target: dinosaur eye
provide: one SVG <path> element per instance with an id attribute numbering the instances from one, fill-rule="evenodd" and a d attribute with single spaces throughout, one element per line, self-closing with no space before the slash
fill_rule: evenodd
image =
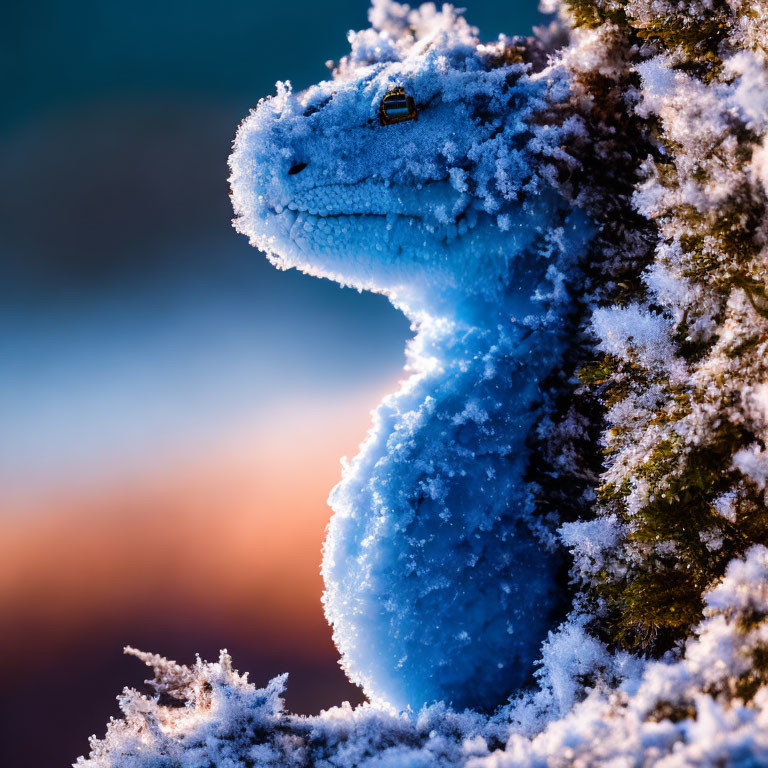
<path id="1" fill-rule="evenodd" d="M 390 90 L 386 93 L 381 102 L 379 110 L 379 118 L 381 126 L 388 125 L 417 118 L 417 110 L 413 98 L 406 95 L 403 87 L 398 87 Z"/>
<path id="2" fill-rule="evenodd" d="M 294 175 L 299 173 L 307 167 L 307 163 L 303 162 L 299 162 L 291 167 L 288 171 L 288 175 Z"/>

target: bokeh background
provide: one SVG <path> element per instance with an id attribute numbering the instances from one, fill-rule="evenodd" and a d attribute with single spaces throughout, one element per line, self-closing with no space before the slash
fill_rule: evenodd
<path id="1" fill-rule="evenodd" d="M 325 499 L 340 473 L 339 457 L 353 454 L 369 427 L 371 407 L 401 379 L 407 323 L 384 299 L 274 268 L 230 227 L 226 160 L 236 126 L 260 97 L 273 92 L 276 79 L 290 79 L 298 90 L 327 75 L 324 63 L 347 52 L 346 30 L 367 26 L 365 0 L 208 0 L 39 0 L 35 3 L 4 3 L 0 63 L 3 105 L 0 114 L 0 533 L 0 763 L 6 768 L 65 766 L 87 750 L 89 733 L 102 733 L 123 684 L 140 685 L 147 670 L 120 651 L 127 643 L 190 663 L 196 652 L 212 660 L 224 646 L 255 683 L 289 670 L 288 707 L 306 713 L 363 697 L 343 676 L 321 608 L 320 550 L 329 512 Z M 527 31 L 540 20 L 532 0 L 466 0 L 468 18 L 486 38 Z"/>

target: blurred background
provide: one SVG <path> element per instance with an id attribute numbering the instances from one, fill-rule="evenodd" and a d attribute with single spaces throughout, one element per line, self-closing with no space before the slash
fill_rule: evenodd
<path id="1" fill-rule="evenodd" d="M 6 768 L 64 766 L 88 750 L 87 736 L 102 733 L 123 685 L 140 685 L 149 671 L 120 652 L 126 643 L 189 663 L 196 652 L 213 661 L 225 646 L 256 684 L 289 670 L 287 706 L 301 713 L 363 698 L 342 674 L 321 607 L 319 567 L 329 491 L 340 475 L 339 457 L 355 453 L 370 424 L 369 412 L 400 379 L 408 324 L 384 299 L 272 267 L 231 228 L 226 161 L 237 124 L 278 79 L 290 79 L 298 90 L 326 76 L 325 61 L 347 53 L 346 30 L 367 26 L 365 0 L 266 2 L 262 0 L 42 0 L 5 4 L 0 61 L 3 107 L 0 111 L 0 590 L 0 763 Z M 467 16 L 485 38 L 529 31 L 540 19 L 531 0 L 466 0 Z"/>

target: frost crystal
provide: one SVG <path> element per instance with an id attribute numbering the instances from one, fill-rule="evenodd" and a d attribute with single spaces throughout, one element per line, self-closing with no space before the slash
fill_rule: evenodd
<path id="1" fill-rule="evenodd" d="M 77 768 L 142 768 L 259 765 L 286 768 L 381 768 L 387 766 L 494 768 L 534 768 L 545 765 L 634 766 L 662 765 L 680 767 L 765 764 L 768 759 L 768 685 L 754 673 L 754 659 L 768 648 L 768 549 L 755 546 L 744 560 L 732 562 L 723 581 L 705 597 L 707 617 L 696 629 L 680 660 L 641 663 L 628 656 L 612 656 L 574 622 L 548 641 L 544 648 L 542 688 L 536 697 L 512 703 L 492 717 L 470 712 L 456 713 L 439 704 L 404 716 L 366 705 L 353 709 L 346 705 L 309 717 L 286 714 L 281 698 L 286 676 L 276 678 L 260 690 L 233 669 L 225 651 L 217 663 L 183 667 L 148 654 L 138 654 L 156 671 L 156 689 L 183 692 L 184 706 L 171 707 L 127 689 L 119 700 L 125 719 L 111 722 L 104 740 L 92 739 L 90 757 L 78 760 Z M 752 705 L 745 704 L 740 696 L 752 688 Z M 585 675 L 593 681 L 586 690 L 577 681 Z"/>

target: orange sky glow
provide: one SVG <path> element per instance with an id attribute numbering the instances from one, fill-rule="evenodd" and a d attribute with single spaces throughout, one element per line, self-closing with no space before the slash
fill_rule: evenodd
<path id="1" fill-rule="evenodd" d="M 308 635 L 329 634 L 319 603 L 323 583 L 319 574 L 321 546 L 330 512 L 325 500 L 340 475 L 339 457 L 354 455 L 370 424 L 369 412 L 382 393 L 355 394 L 279 409 L 255 424 L 244 422 L 235 430 L 179 457 L 169 456 L 138 473 L 79 490 L 36 487 L 4 510 L 4 534 L 0 541 L 0 612 L 10 619 L 0 641 L 3 652 L 24 655 L 49 647 L 52 632 L 61 646 L 79 642 L 90 627 L 124 626 L 132 616 L 140 623 L 150 617 L 177 616 L 252 633 L 262 647 L 277 646 L 312 655 Z"/>

